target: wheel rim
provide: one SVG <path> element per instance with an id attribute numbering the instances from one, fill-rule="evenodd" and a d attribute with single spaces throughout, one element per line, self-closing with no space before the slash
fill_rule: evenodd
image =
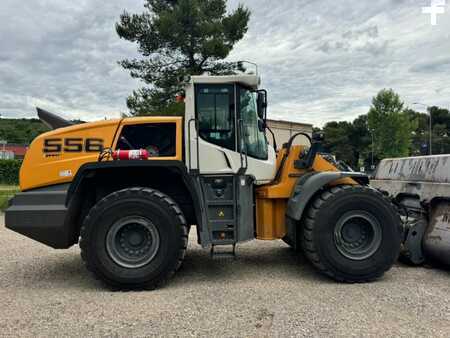
<path id="1" fill-rule="evenodd" d="M 112 225 L 107 234 L 106 241 L 106 245 L 107 253 L 114 262 L 123 267 L 128 268 L 139 268 L 144 266 L 151 262 L 159 250 L 160 242 L 159 232 L 153 223 L 145 217 L 130 216 L 119 220 Z"/>
<path id="2" fill-rule="evenodd" d="M 352 211 L 343 215 L 338 221 L 335 226 L 334 239 L 336 247 L 341 254 L 347 258 L 354 260 L 363 260 L 371 256 L 379 249 L 382 239 L 382 231 L 379 221 L 372 215 L 363 211 Z"/>

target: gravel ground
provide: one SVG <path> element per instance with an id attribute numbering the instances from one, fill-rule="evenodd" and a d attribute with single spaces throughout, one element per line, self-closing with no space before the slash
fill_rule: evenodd
<path id="1" fill-rule="evenodd" d="M 170 283 L 161 289 L 150 292 L 109 292 L 88 274 L 81 261 L 78 247 L 63 251 L 53 250 L 5 229 L 0 214 L 0 336 L 124 336 L 206 336 L 450 336 L 450 272 L 397 265 L 379 282 L 359 285 L 338 284 L 320 276 L 309 266 L 303 257 L 297 257 L 284 243 L 255 241 L 238 247 L 238 260 L 210 260 L 208 252 L 199 249 L 192 235 L 185 265 Z"/>

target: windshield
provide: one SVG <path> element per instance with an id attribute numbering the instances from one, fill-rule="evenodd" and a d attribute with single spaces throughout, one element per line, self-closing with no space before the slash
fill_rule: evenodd
<path id="1" fill-rule="evenodd" d="M 247 155 L 254 158 L 267 160 L 268 156 L 268 148 L 266 136 L 264 132 L 259 130 L 258 124 L 257 103 L 257 94 L 253 91 L 240 87 L 239 91 L 240 101 L 240 117 L 243 122 L 243 138 Z"/>

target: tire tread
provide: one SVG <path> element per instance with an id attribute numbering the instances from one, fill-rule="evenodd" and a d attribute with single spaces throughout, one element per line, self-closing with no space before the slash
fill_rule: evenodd
<path id="1" fill-rule="evenodd" d="M 389 206 L 395 213 L 395 207 L 389 199 L 375 189 L 365 186 L 340 185 L 322 191 L 310 205 L 310 206 L 302 220 L 302 224 L 300 240 L 300 245 L 306 257 L 317 270 L 329 277 L 337 281 L 347 283 L 360 283 L 371 282 L 381 277 L 391 266 L 386 266 L 377 273 L 369 278 L 357 279 L 350 279 L 339 275 L 326 267 L 322 262 L 314 241 L 314 234 L 316 218 L 319 213 L 326 202 L 333 198 L 337 198 L 339 194 L 346 193 L 350 191 L 357 192 L 363 192 L 375 195 L 382 198 L 385 204 Z"/>
<path id="2" fill-rule="evenodd" d="M 84 262 L 87 269 L 96 279 L 101 280 L 114 289 L 143 289 L 152 290 L 165 284 L 180 268 L 184 261 L 188 244 L 188 226 L 184 215 L 179 207 L 174 200 L 160 191 L 150 188 L 128 188 L 123 190 L 117 191 L 108 195 L 102 199 L 95 205 L 91 209 L 85 218 L 81 227 L 79 244 L 81 257 Z M 93 217 L 106 205 L 123 196 L 131 196 L 133 195 L 149 199 L 156 198 L 169 209 L 173 216 L 177 218 L 182 230 L 181 245 L 178 251 L 178 255 L 175 266 L 157 279 L 131 286 L 127 285 L 123 285 L 105 278 L 95 266 L 93 266 L 92 262 L 89 258 L 90 222 Z"/>

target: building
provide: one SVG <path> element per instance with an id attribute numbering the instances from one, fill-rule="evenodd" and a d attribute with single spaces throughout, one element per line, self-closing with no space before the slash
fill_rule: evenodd
<path id="1" fill-rule="evenodd" d="M 0 150 L 0 160 L 9 160 L 14 159 L 14 153 L 10 151 L 6 151 Z"/>
<path id="2" fill-rule="evenodd" d="M 18 159 L 23 160 L 23 159 L 28 148 L 28 145 L 16 144 L 4 144 L 0 146 L 0 158 L 3 159 Z"/>
<path id="3" fill-rule="evenodd" d="M 295 122 L 274 120 L 267 120 L 268 127 L 272 130 L 275 135 L 278 149 L 285 143 L 287 143 L 292 135 L 301 132 L 305 133 L 311 136 L 313 131 L 313 125 L 309 124 Z M 305 136 L 300 135 L 294 140 L 293 145 L 309 145 L 309 142 Z M 267 135 L 269 141 L 273 146 L 273 141 L 270 132 L 268 132 Z"/>

